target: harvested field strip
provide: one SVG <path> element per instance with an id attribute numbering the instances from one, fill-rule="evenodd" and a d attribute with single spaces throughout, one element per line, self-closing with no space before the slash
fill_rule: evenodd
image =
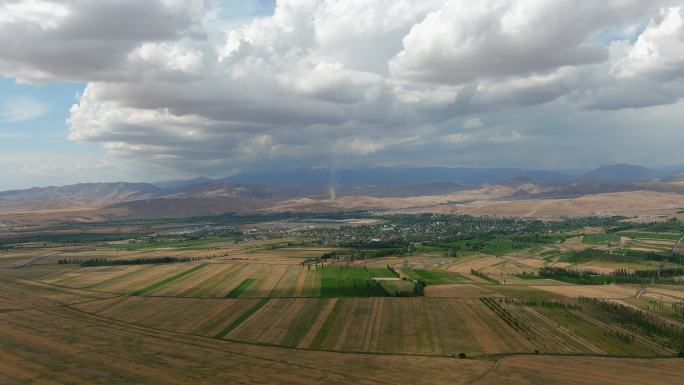
<path id="1" fill-rule="evenodd" d="M 230 339 L 239 341 L 278 344 L 291 324 L 296 323 L 296 319 L 300 310 L 305 307 L 305 302 L 295 299 L 289 298 L 275 301 L 270 301 L 267 305 L 263 306 L 259 312 L 251 317 L 248 321 L 237 327 L 227 335 Z"/>
<path id="2" fill-rule="evenodd" d="M 218 333 L 214 337 L 221 339 L 243 323 L 266 304 L 269 302 L 269 298 L 264 298 L 254 305 L 241 315 L 234 321 Z"/>
<path id="3" fill-rule="evenodd" d="M 127 266 L 123 267 L 117 267 L 120 273 L 112 276 L 108 278 L 98 276 L 93 278 L 94 283 L 90 283 L 82 289 L 93 290 L 97 290 L 109 286 L 127 279 L 145 270 L 154 267 L 152 266 Z"/>
<path id="4" fill-rule="evenodd" d="M 663 351 L 649 341 L 635 336 L 632 342 L 626 343 L 620 328 L 609 326 L 572 311 L 515 305 L 494 299 L 518 324 L 519 332 L 507 324 L 478 299 L 391 298 L 354 298 L 332 299 L 296 298 L 270 299 L 204 299 L 149 297 L 121 297 L 76 305 L 80 309 L 109 318 L 160 329 L 247 342 L 317 349 L 364 352 L 452 355 L 463 352 L 467 355 L 541 351 L 547 353 L 601 353 L 638 356 L 652 356 L 654 351 Z"/>
<path id="5" fill-rule="evenodd" d="M 236 344 L 224 341 L 199 339 L 188 336 L 175 336 L 149 329 L 138 328 L 64 309 L 46 309 L 50 312 L 30 312 L 0 315 L 0 344 L 4 349 L 2 368 L 11 371 L 0 370 L 0 384 L 94 384 L 201 384 L 213 385 L 233 383 L 258 384 L 276 383 L 299 384 L 349 383 L 362 384 L 395 383 L 417 384 L 442 383 L 464 383 L 492 365 L 489 361 L 475 360 L 463 362 L 442 358 L 357 355 L 302 351 Z"/>
<path id="6" fill-rule="evenodd" d="M 178 331 L 182 333 L 199 334 L 198 331 L 208 320 L 212 320 L 225 311 L 224 309 L 229 308 L 232 316 L 235 317 L 249 305 L 243 304 L 231 303 L 225 300 L 199 300 L 184 298 L 172 298 L 165 302 L 163 306 L 178 309 L 183 309 L 183 311 L 175 311 L 171 317 L 168 311 L 157 306 L 159 311 L 145 320 L 145 324 L 158 329 Z M 213 334 L 204 334 L 210 336 Z"/>
<path id="7" fill-rule="evenodd" d="M 251 298 L 268 297 L 289 266 L 283 265 L 260 265 L 260 272 L 253 275 L 255 277 L 260 277 L 254 283 L 245 288 L 245 289 L 240 296 L 242 298 Z"/>
<path id="8" fill-rule="evenodd" d="M 44 299 L 64 304 L 65 303 L 75 303 L 93 299 L 98 299 L 111 297 L 115 295 L 110 293 L 94 292 L 80 289 L 65 287 L 55 286 L 36 281 L 22 280 L 18 280 L 17 283 L 31 287 L 31 290 L 36 290 L 36 296 Z M 9 292 L 5 291 L 5 295 L 9 294 Z M 17 298 L 12 298 L 16 301 Z"/>
<path id="9" fill-rule="evenodd" d="M 304 296 L 304 291 L 306 284 L 308 275 L 308 271 L 302 268 L 299 272 L 295 282 L 294 292 L 294 296 L 300 297 Z"/>
<path id="10" fill-rule="evenodd" d="M 336 346 L 339 349 L 347 351 L 360 351 L 364 344 L 364 339 L 366 335 L 366 331 L 369 326 L 370 317 L 375 299 L 369 299 L 356 298 L 347 300 L 351 311 L 348 312 L 350 317 L 349 321 L 341 325 L 342 327 Z"/>
<path id="11" fill-rule="evenodd" d="M 343 301 L 338 299 L 335 304 L 333 308 L 328 315 L 322 325 L 316 336 L 309 347 L 314 349 L 321 348 L 333 325 L 340 314 L 343 306 Z"/>
<path id="12" fill-rule="evenodd" d="M 284 336 L 280 341 L 279 344 L 285 346 L 298 346 L 307 335 L 312 328 L 315 327 L 317 321 L 328 307 L 328 303 L 332 302 L 335 300 L 321 299 L 307 300 L 301 299 L 300 301 L 305 301 L 305 307 L 301 309 L 295 321 L 290 324 Z"/>
<path id="13" fill-rule="evenodd" d="M 305 272 L 303 267 L 296 265 L 291 265 L 283 272 L 271 291 L 268 296 L 271 297 L 293 297 L 297 296 L 297 286 L 300 275 Z"/>
<path id="14" fill-rule="evenodd" d="M 307 269 L 303 287 L 302 291 L 302 295 L 306 297 L 321 297 L 321 275 L 316 273 L 309 269 Z"/>
<path id="15" fill-rule="evenodd" d="M 532 345 L 526 342 L 523 336 L 516 333 L 478 302 L 455 300 L 429 300 L 421 298 L 396 299 L 392 298 L 355 298 L 353 299 L 339 299 L 310 345 L 311 348 L 351 351 L 366 351 L 390 353 L 455 354 L 462 352 L 473 354 L 519 351 L 533 351 Z M 486 336 L 497 336 L 493 339 Z"/>
<path id="16" fill-rule="evenodd" d="M 216 289 L 226 278 L 226 276 L 236 269 L 240 265 L 232 264 L 223 264 L 216 266 L 214 275 L 212 274 L 204 280 L 180 293 L 180 296 L 203 298 L 211 297 L 216 290 Z"/>
<path id="17" fill-rule="evenodd" d="M 311 347 L 314 340 L 323 326 L 327 320 L 330 314 L 336 305 L 338 300 L 336 299 L 329 299 L 327 300 L 320 300 L 325 302 L 324 303 L 317 316 L 313 321 L 310 326 L 306 324 L 307 331 L 306 333 L 296 347 L 303 348 L 307 348 Z"/>
<path id="18" fill-rule="evenodd" d="M 164 265 L 156 265 L 140 266 L 137 271 L 132 274 L 126 276 L 108 283 L 107 285 L 99 288 L 99 290 L 122 293 L 131 293 L 141 288 L 149 286 L 151 282 L 157 281 L 178 273 L 194 265 L 186 264 L 166 264 Z"/>
<path id="19" fill-rule="evenodd" d="M 224 297 L 233 289 L 246 278 L 250 278 L 251 274 L 252 265 L 245 263 L 241 263 L 239 264 L 231 264 L 232 268 L 226 271 L 222 274 L 213 278 L 203 292 L 205 297 Z"/>
<path id="20" fill-rule="evenodd" d="M 235 321 L 241 314 L 256 304 L 258 300 L 220 300 L 220 306 L 213 306 L 212 309 L 218 309 L 219 311 L 209 315 L 209 316 L 194 329 L 193 333 L 196 334 L 210 336 L 214 336 L 222 330 L 228 325 Z"/>
<path id="21" fill-rule="evenodd" d="M 212 264 L 207 264 L 205 268 L 191 272 L 155 290 L 153 294 L 157 296 L 183 296 L 183 293 L 199 286 L 210 277 L 212 277 L 223 269 L 222 265 Z"/>
<path id="22" fill-rule="evenodd" d="M 124 296 L 115 297 L 96 301 L 91 301 L 76 305 L 76 307 L 82 310 L 90 313 L 97 314 L 105 311 L 117 305 L 122 302 L 126 301 L 130 299 L 130 297 Z"/>
<path id="23" fill-rule="evenodd" d="M 403 315 L 402 302 L 388 300 L 383 302 L 383 307 L 382 311 L 385 316 L 385 321 L 381 328 L 381 333 L 382 337 L 379 342 L 378 351 L 383 352 L 393 352 L 402 351 L 403 346 L 401 336 L 403 332 Z"/>
<path id="24" fill-rule="evenodd" d="M 57 277 L 59 279 L 43 280 L 46 282 L 52 284 L 63 286 L 80 287 L 79 281 L 84 280 L 92 279 L 92 277 L 98 277 L 98 281 L 107 276 L 113 271 L 121 270 L 110 266 L 105 267 L 99 267 L 86 269 L 80 268 L 71 272 L 68 272 Z"/>
<path id="25" fill-rule="evenodd" d="M 382 319 L 382 311 L 384 303 L 384 299 L 380 298 L 372 302 L 373 304 L 372 311 L 369 319 L 369 323 L 365 333 L 362 350 L 365 351 L 377 351 L 377 347 L 379 342 L 382 337 L 381 335 Z"/>
<path id="26" fill-rule="evenodd" d="M 137 290 L 130 294 L 136 296 L 144 295 L 160 288 L 174 281 L 194 272 L 207 266 L 206 262 L 205 264 L 200 264 L 191 268 L 157 282 L 151 285 Z"/>
<path id="27" fill-rule="evenodd" d="M 600 385 L 674 384 L 681 383 L 682 364 L 681 359 L 622 359 L 602 357 L 566 357 L 535 355 L 523 355 L 521 356 L 511 356 L 501 360 L 496 370 L 492 371 L 485 377 L 475 383 L 479 385 L 495 385 L 515 383 L 534 385 L 551 384 Z"/>
<path id="28" fill-rule="evenodd" d="M 255 282 L 255 279 L 249 278 L 244 280 L 241 283 L 229 293 L 226 296 L 226 298 L 237 298 L 251 285 Z"/>
<path id="29" fill-rule="evenodd" d="M 440 301 L 428 300 L 426 303 L 431 311 L 434 320 L 435 332 L 440 334 L 438 340 L 439 344 L 435 345 L 435 351 L 441 354 L 454 354 L 462 352 L 475 353 L 483 353 L 485 350 L 477 343 L 475 335 L 471 333 L 471 322 L 480 323 L 477 319 L 471 319 L 472 313 L 462 302 Z M 484 333 L 478 326 L 478 332 Z"/>
<path id="30" fill-rule="evenodd" d="M 357 301 L 354 299 L 346 299 L 342 301 L 345 306 L 345 311 L 342 311 L 332 326 L 329 336 L 329 341 L 324 347 L 333 350 L 339 350 L 343 349 L 343 345 L 346 341 L 348 333 L 351 327 L 356 310 L 352 303 Z"/>

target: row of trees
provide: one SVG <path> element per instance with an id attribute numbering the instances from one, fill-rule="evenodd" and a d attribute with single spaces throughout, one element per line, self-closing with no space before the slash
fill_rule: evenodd
<path id="1" fill-rule="evenodd" d="M 665 346 L 684 353 L 684 329 L 678 326 L 637 309 L 621 304 L 600 299 L 579 297 L 579 301 L 587 310 L 592 313 L 598 318 L 607 318 L 625 328 L 647 336 L 651 337 L 660 342 Z"/>
<path id="2" fill-rule="evenodd" d="M 512 314 L 508 309 L 503 306 L 504 302 L 490 297 L 481 297 L 480 301 L 492 310 L 496 314 L 502 319 L 510 326 L 516 330 L 523 332 L 527 331 L 528 327 Z"/>
<path id="3" fill-rule="evenodd" d="M 646 261 L 663 262 L 667 262 L 684 265 L 684 255 L 663 254 L 652 252 L 648 252 L 633 250 L 618 250 L 613 252 L 597 249 L 587 249 L 585 250 L 572 252 L 561 256 L 561 261 L 573 263 L 583 263 L 592 261 L 603 262 L 640 263 Z"/>
<path id="4" fill-rule="evenodd" d="M 474 269 L 471 269 L 471 274 L 478 277 L 490 282 L 494 283 L 498 283 L 500 282 L 496 280 L 481 272 Z"/>
<path id="5" fill-rule="evenodd" d="M 603 274 L 589 270 L 576 270 L 554 267 L 543 267 L 538 270 L 539 277 L 548 278 L 571 283 L 586 285 L 595 285 L 617 283 L 644 284 L 677 284 L 677 280 L 670 278 L 677 275 L 684 274 L 683 270 L 679 268 L 664 269 L 656 270 L 638 270 L 633 273 L 623 269 L 619 269 L 609 274 Z M 528 278 L 531 276 L 520 276 L 523 278 Z"/>
<path id="6" fill-rule="evenodd" d="M 77 264 L 83 267 L 110 266 L 127 265 L 157 264 L 178 263 L 190 262 L 202 260 L 202 257 L 158 257 L 156 258 L 147 258 L 125 259 L 119 259 L 97 258 L 84 260 L 76 259 L 62 259 L 57 262 L 60 264 Z"/>

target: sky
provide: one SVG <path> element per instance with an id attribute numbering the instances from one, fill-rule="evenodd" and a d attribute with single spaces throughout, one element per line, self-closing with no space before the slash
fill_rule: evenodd
<path id="1" fill-rule="evenodd" d="M 412 0 L 285 0 L 279 1 L 193 0 L 0 0 L 0 190 L 93 181 L 154 181 L 201 176 L 219 177 L 244 172 L 293 168 L 355 168 L 383 166 L 510 167 L 538 169 L 578 169 L 622 162 L 656 167 L 684 164 L 684 0 Z"/>

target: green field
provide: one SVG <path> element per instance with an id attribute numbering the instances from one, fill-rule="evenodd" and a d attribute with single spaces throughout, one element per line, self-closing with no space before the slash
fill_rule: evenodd
<path id="1" fill-rule="evenodd" d="M 407 296 L 413 292 L 415 285 L 412 281 L 399 279 L 394 280 L 378 280 L 377 282 L 389 296 L 396 296 L 400 295 Z"/>
<path id="2" fill-rule="evenodd" d="M 422 280 L 428 285 L 454 284 L 455 283 L 466 283 L 473 282 L 460 274 L 446 271 L 439 271 L 416 269 L 402 269 L 401 271 L 403 275 L 413 280 Z"/>
<path id="3" fill-rule="evenodd" d="M 620 234 L 633 239 L 644 239 L 642 238 L 650 239 L 671 240 L 675 240 L 673 241 L 679 240 L 682 236 L 681 234 L 669 233 L 644 233 L 646 232 L 638 233 L 634 233 L 631 232 L 627 233 Z"/>
<path id="4" fill-rule="evenodd" d="M 251 279 L 246 279 L 239 284 L 241 285 L 239 285 L 226 295 L 227 298 L 237 298 L 250 286 L 257 280 L 249 278 Z"/>
<path id="5" fill-rule="evenodd" d="M 308 288 L 309 294 L 320 293 L 312 296 L 329 297 L 355 297 L 384 296 L 385 293 L 381 286 L 371 278 L 378 277 L 391 278 L 396 276 L 388 269 L 376 268 L 354 268 L 342 266 L 325 266 L 325 267 L 309 271 L 307 278 Z"/>
<path id="6" fill-rule="evenodd" d="M 583 243 L 591 244 L 614 243 L 620 243 L 620 234 L 610 234 L 602 233 L 600 234 L 590 234 L 584 235 L 583 239 Z"/>

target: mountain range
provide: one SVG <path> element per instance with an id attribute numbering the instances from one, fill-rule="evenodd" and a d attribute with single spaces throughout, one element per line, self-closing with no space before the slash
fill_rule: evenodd
<path id="1" fill-rule="evenodd" d="M 217 179 L 203 177 L 190 179 L 149 183 L 85 183 L 55 187 L 34 188 L 0 192 L 0 212 L 29 212 L 45 210 L 100 208 L 122 209 L 132 216 L 175 217 L 216 214 L 227 212 L 251 212 L 274 206 L 286 201 L 301 199 L 321 200 L 342 197 L 408 198 L 422 196 L 437 196 L 472 191 L 483 186 L 499 186 L 507 199 L 545 199 L 576 198 L 584 195 L 633 191 L 649 191 L 684 194 L 684 173 L 670 170 L 661 171 L 639 166 L 616 164 L 585 171 L 551 171 L 508 168 L 449 168 L 443 167 L 344 169 L 340 170 L 310 169 L 276 172 L 248 173 Z"/>

